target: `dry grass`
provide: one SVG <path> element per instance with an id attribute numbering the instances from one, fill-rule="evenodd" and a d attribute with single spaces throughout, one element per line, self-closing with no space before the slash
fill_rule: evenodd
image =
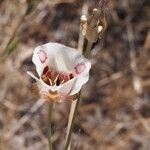
<path id="1" fill-rule="evenodd" d="M 149 16 L 149 11 L 148 0 L 137 1 L 135 0 L 118 0 L 112 1 L 108 12 L 108 26 L 104 36 L 93 48 L 91 60 L 93 64 L 90 81 L 84 88 L 82 95 L 82 101 L 76 121 L 73 137 L 73 143 L 72 150 L 78 149 L 83 150 L 148 150 L 150 146 L 150 97 L 149 93 L 150 89 L 150 39 L 149 24 L 148 20 Z M 47 129 L 47 104 L 39 100 L 38 95 L 32 93 L 30 87 L 32 80 L 26 73 L 27 70 L 35 70 L 34 66 L 31 61 L 31 58 L 34 47 L 42 43 L 54 41 L 73 47 L 77 47 L 78 43 L 79 29 L 79 21 L 84 1 L 76 0 L 62 0 L 51 2 L 47 0 L 43 0 L 36 4 L 32 12 L 25 16 L 25 12 L 27 5 L 24 0 L 2 0 L 0 3 L 0 52 L 2 55 L 0 63 L 0 150 L 45 150 L 48 148 L 46 127 Z M 60 104 L 55 104 L 53 116 L 53 137 L 54 149 L 58 150 L 62 150 L 65 138 L 66 128 L 70 103 L 64 103 Z M 98 0 L 90 1 L 90 9 L 97 5 Z"/>

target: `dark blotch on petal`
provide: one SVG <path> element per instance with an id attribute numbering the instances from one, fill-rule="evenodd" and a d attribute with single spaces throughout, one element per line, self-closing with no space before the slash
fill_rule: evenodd
<path id="1" fill-rule="evenodd" d="M 56 86 L 59 86 L 61 83 L 60 79 L 58 78 L 56 81 Z"/>
<path id="2" fill-rule="evenodd" d="M 43 74 L 46 74 L 49 69 L 49 68 L 50 67 L 46 66 L 43 71 Z"/>
<path id="3" fill-rule="evenodd" d="M 44 75 L 42 75 L 41 78 L 47 85 L 50 85 L 50 82 L 48 78 Z"/>
<path id="4" fill-rule="evenodd" d="M 51 80 L 55 80 L 58 74 L 58 72 L 54 70 L 52 70 L 51 73 Z"/>
<path id="5" fill-rule="evenodd" d="M 59 78 L 62 83 L 62 81 L 67 82 L 69 79 L 69 77 L 67 73 L 62 72 L 59 74 Z"/>
<path id="6" fill-rule="evenodd" d="M 74 76 L 71 72 L 69 75 L 70 80 L 71 79 L 75 78 L 74 77 Z"/>
<path id="7" fill-rule="evenodd" d="M 51 78 L 51 71 L 47 71 L 45 75 L 49 78 Z"/>

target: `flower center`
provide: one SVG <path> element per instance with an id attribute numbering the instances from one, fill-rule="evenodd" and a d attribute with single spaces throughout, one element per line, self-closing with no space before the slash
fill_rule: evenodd
<path id="1" fill-rule="evenodd" d="M 47 85 L 54 86 L 54 85 L 58 86 L 72 79 L 73 77 L 74 79 L 74 75 L 71 73 L 61 72 L 54 70 L 56 69 L 50 68 L 47 66 L 46 66 L 43 71 L 43 73 L 41 77 L 41 78 Z"/>

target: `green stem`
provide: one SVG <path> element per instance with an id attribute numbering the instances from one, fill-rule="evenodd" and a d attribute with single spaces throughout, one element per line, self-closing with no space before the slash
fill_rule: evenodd
<path id="1" fill-rule="evenodd" d="M 49 102 L 49 106 L 48 117 L 48 136 L 49 146 L 49 150 L 52 150 L 52 143 L 51 136 L 52 138 L 51 128 L 51 124 L 52 114 L 53 102 Z"/>

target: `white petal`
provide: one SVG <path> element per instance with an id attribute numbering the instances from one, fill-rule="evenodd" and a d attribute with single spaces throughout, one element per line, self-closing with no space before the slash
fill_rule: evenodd
<path id="1" fill-rule="evenodd" d="M 78 57 L 79 53 L 74 49 L 63 45 L 61 44 L 50 42 L 52 43 L 49 43 L 39 46 L 36 48 L 35 49 L 32 60 L 35 65 L 36 65 L 36 69 L 40 77 L 42 73 L 45 66 L 53 67 L 54 68 L 59 71 L 63 71 L 67 72 L 71 70 L 73 66 L 71 59 L 75 57 Z"/>
<path id="2" fill-rule="evenodd" d="M 52 87 L 44 83 L 43 80 L 37 78 L 32 72 L 28 71 L 27 72 L 30 76 L 36 80 L 39 90 L 43 92 L 47 92 L 50 91 L 48 90 L 57 91 L 59 87 L 58 86 L 54 86 Z"/>
<path id="3" fill-rule="evenodd" d="M 76 82 L 77 78 L 72 78 L 74 79 L 67 81 L 69 82 L 66 82 L 63 84 L 59 86 L 58 91 L 58 92 L 66 95 L 70 95 L 70 94 L 72 90 L 72 87 L 73 89 Z"/>
<path id="4" fill-rule="evenodd" d="M 81 90 L 82 85 L 86 83 L 89 79 L 89 71 L 91 67 L 91 63 L 87 60 L 85 60 L 81 62 L 85 64 L 85 70 L 77 75 L 76 79 L 77 77 L 77 79 L 74 85 L 74 87 L 73 87 L 71 92 L 70 95 L 73 95 L 77 93 Z"/>
<path id="5" fill-rule="evenodd" d="M 82 85 L 86 83 L 88 81 L 89 77 L 89 71 L 91 67 L 91 63 L 86 59 L 82 59 L 84 58 L 80 59 L 80 60 L 81 61 L 77 60 L 78 63 L 83 63 L 85 64 L 85 68 L 83 72 L 80 73 L 75 77 L 71 80 L 59 86 L 59 87 L 58 91 L 64 93 L 71 95 L 77 94 L 81 89 Z"/>

